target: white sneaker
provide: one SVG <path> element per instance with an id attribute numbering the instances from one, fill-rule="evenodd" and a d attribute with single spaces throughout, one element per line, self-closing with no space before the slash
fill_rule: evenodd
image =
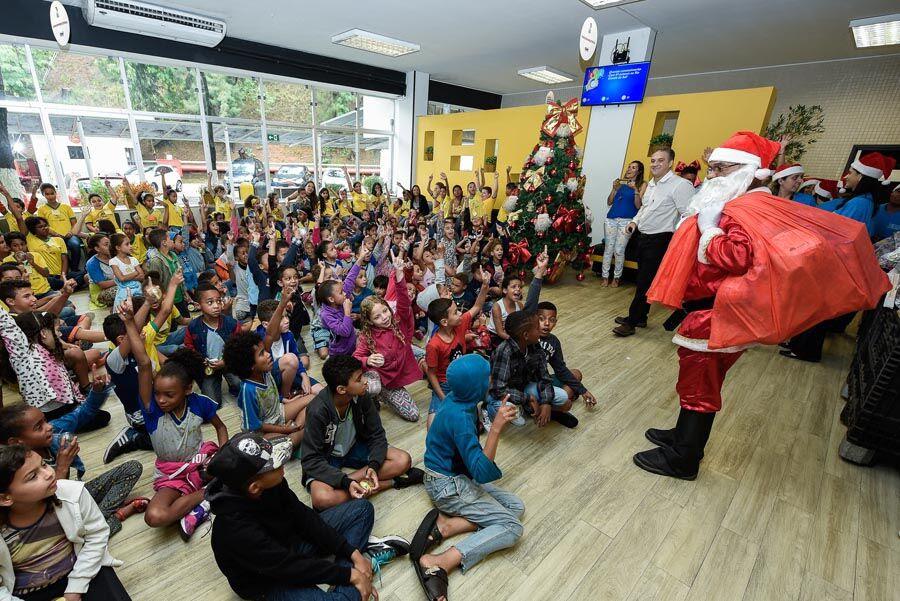
<path id="1" fill-rule="evenodd" d="M 514 419 L 510 421 L 511 424 L 518 427 L 522 427 L 526 425 L 526 421 L 520 410 Z"/>
<path id="2" fill-rule="evenodd" d="M 483 427 L 486 433 L 490 432 L 492 423 L 485 409 L 480 409 L 479 411 L 480 415 L 480 419 Z"/>

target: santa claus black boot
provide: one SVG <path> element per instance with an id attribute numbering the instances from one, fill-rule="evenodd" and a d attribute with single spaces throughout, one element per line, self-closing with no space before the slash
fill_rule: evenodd
<path id="1" fill-rule="evenodd" d="M 679 413 L 675 428 L 665 430 L 652 428 L 645 431 L 645 437 L 654 444 L 661 447 L 671 447 L 675 441 L 675 433 L 679 428 L 679 426 L 684 427 L 684 421 L 690 412 L 682 408 Z M 703 460 L 703 450 L 700 454 L 700 459 Z"/>
<path id="2" fill-rule="evenodd" d="M 704 448 L 710 433 L 715 413 L 703 413 L 682 409 L 675 431 L 675 439 L 672 445 L 641 452 L 634 455 L 633 460 L 638 467 L 652 473 L 687 480 L 694 480 L 697 475 Z"/>

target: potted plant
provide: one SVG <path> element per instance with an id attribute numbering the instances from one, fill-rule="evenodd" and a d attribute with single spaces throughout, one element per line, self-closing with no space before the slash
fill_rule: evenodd
<path id="1" fill-rule="evenodd" d="M 427 146 L 425 149 L 425 161 L 429 161 L 433 160 L 433 155 L 434 147 L 432 146 Z"/>
<path id="2" fill-rule="evenodd" d="M 657 151 L 658 150 L 671 148 L 673 143 L 673 134 L 661 133 L 652 137 L 650 141 L 650 146 L 648 156 Z"/>
<path id="3" fill-rule="evenodd" d="M 486 156 L 484 160 L 484 168 L 485 172 L 495 172 L 497 162 L 497 158 L 494 154 L 490 156 Z"/>
<path id="4" fill-rule="evenodd" d="M 789 107 L 788 111 L 778 116 L 777 120 L 769 125 L 765 131 L 765 137 L 772 140 L 780 141 L 783 145 L 784 163 L 798 163 L 808 148 L 818 140 L 812 136 L 824 132 L 824 118 L 823 109 L 818 105 L 798 105 Z"/>

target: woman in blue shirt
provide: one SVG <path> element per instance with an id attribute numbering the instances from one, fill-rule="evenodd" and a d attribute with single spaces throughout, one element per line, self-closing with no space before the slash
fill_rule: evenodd
<path id="1" fill-rule="evenodd" d="M 631 234 L 626 231 L 627 226 L 632 220 L 641 206 L 641 199 L 646 187 L 644 180 L 644 164 L 639 161 L 632 161 L 627 167 L 623 178 L 614 180 L 612 189 L 606 202 L 610 207 L 606 216 L 605 225 L 605 243 L 602 267 L 602 286 L 607 286 L 612 259 L 615 258 L 615 267 L 613 279 L 609 285 L 617 287 L 624 268 L 624 253 Z"/>
<path id="2" fill-rule="evenodd" d="M 804 172 L 803 167 L 799 164 L 796 163 L 792 164 L 783 164 L 777 167 L 772 176 L 772 181 L 770 185 L 773 195 L 790 200 L 792 199 L 799 202 L 803 202 L 803 196 L 797 198 L 796 194 L 800 187 Z"/>
<path id="3" fill-rule="evenodd" d="M 874 223 L 874 237 L 876 241 L 882 239 L 891 237 L 895 234 L 900 233 L 900 184 L 896 184 L 892 191 L 888 203 L 880 205 L 873 219 Z"/>
<path id="4" fill-rule="evenodd" d="M 871 153 L 854 161 L 844 179 L 845 185 L 851 197 L 835 209 L 835 213 L 864 223 L 870 236 L 874 236 L 875 232 L 874 218 L 877 207 L 877 199 L 883 190 L 880 179 L 890 176 L 894 166 L 894 160 L 879 153 Z"/>

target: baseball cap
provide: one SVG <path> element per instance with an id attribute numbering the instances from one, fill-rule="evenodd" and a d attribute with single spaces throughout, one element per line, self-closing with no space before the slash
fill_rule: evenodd
<path id="1" fill-rule="evenodd" d="M 212 458 L 206 468 L 208 474 L 219 479 L 228 486 L 237 490 L 244 490 L 251 479 L 256 476 L 279 468 L 290 458 L 292 451 L 292 443 L 286 435 L 268 440 L 259 432 L 242 432 L 232 437 Z"/>

